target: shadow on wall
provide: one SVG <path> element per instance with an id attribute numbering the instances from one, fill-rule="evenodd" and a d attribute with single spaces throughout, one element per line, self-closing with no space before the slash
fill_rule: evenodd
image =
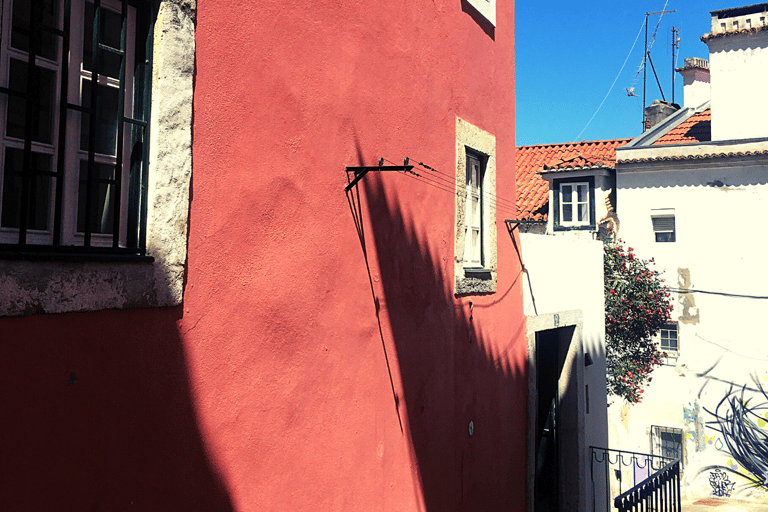
<path id="1" fill-rule="evenodd" d="M 226 487 L 208 459 L 195 414 L 184 352 L 176 326 L 181 308 L 36 316 L 2 320 L 0 360 L 5 362 L 0 380 L 0 469 L 0 493 L 4 510 L 54 510 L 60 511 L 125 510 L 160 511 L 178 510 L 233 511 Z"/>
<path id="2" fill-rule="evenodd" d="M 364 254 L 376 253 L 381 284 L 371 282 L 374 303 L 383 329 L 382 347 L 394 346 L 396 354 L 385 354 L 390 364 L 397 367 L 402 396 L 398 395 L 398 377 L 393 378 L 393 401 L 405 432 L 409 437 L 415 471 L 427 511 L 474 510 L 526 510 L 526 380 L 520 369 L 513 366 L 511 353 L 516 343 L 526 344 L 521 306 L 503 290 L 493 297 L 495 306 L 470 308 L 457 303 L 452 294 L 452 275 L 445 275 L 439 259 L 416 231 L 415 225 L 427 223 L 427 218 L 406 219 L 396 198 L 389 197 L 379 176 L 371 173 L 360 185 L 365 202 L 350 191 L 350 205 L 358 227 Z M 493 315 L 502 316 L 503 310 L 509 318 L 509 329 L 494 346 L 503 346 L 508 353 L 498 353 L 483 335 L 483 320 Z M 359 219 L 370 219 L 371 233 L 362 233 Z M 421 209 L 422 215 L 431 215 L 427 210 Z M 519 309 L 520 319 L 513 315 Z M 470 436 L 470 421 L 474 430 Z"/>

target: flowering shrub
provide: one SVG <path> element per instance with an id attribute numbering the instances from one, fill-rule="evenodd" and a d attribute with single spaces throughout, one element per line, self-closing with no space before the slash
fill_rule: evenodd
<path id="1" fill-rule="evenodd" d="M 658 272 L 649 268 L 650 261 L 639 259 L 631 246 L 627 250 L 620 239 L 618 243 L 609 242 L 604 245 L 604 273 L 607 359 L 607 385 L 609 393 L 622 397 L 632 403 L 641 402 L 644 385 L 651 381 L 650 374 L 655 367 L 661 365 L 661 359 L 665 354 L 660 353 L 652 339 L 669 320 L 672 307 L 669 292 Z"/>

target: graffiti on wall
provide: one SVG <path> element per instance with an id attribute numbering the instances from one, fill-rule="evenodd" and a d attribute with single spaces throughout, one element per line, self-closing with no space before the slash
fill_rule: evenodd
<path id="1" fill-rule="evenodd" d="M 710 472 L 709 482 L 713 490 L 712 495 L 723 497 L 730 497 L 735 485 L 735 482 L 731 482 L 727 473 L 724 472 L 720 469 L 716 469 Z"/>
<path id="2" fill-rule="evenodd" d="M 716 443 L 719 450 L 727 453 L 731 456 L 726 465 L 713 465 L 702 468 L 699 473 L 709 472 L 709 481 L 715 496 L 730 496 L 736 487 L 736 482 L 730 481 L 729 475 L 738 476 L 739 488 L 759 488 L 768 491 L 768 427 L 768 392 L 755 377 L 754 381 L 757 386 L 757 393 L 746 386 L 739 388 L 732 387 L 727 391 L 714 410 L 704 409 L 714 420 L 707 422 L 707 427 L 720 435 L 721 443 Z"/>

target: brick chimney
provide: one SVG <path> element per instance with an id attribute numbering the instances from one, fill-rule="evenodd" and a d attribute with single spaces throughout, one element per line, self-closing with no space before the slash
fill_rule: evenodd
<path id="1" fill-rule="evenodd" d="M 645 108 L 646 129 L 650 129 L 680 109 L 679 105 L 673 103 L 660 100 L 654 100 L 651 105 Z"/>
<path id="2" fill-rule="evenodd" d="M 768 80 L 768 3 L 721 10 L 711 12 L 711 33 L 700 38 L 709 46 L 711 82 L 711 128 L 713 141 L 764 137 L 768 137 L 768 105 L 766 87 Z"/>
<path id="3" fill-rule="evenodd" d="M 695 108 L 700 106 L 711 99 L 709 60 L 694 57 L 692 58 L 686 58 L 684 62 L 684 67 L 676 69 L 683 77 L 684 85 L 684 106 Z"/>

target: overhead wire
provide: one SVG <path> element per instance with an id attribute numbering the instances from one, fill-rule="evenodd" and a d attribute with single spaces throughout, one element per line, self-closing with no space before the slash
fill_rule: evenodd
<path id="1" fill-rule="evenodd" d="M 451 176 L 421 162 L 416 165 L 418 165 L 428 171 L 421 174 L 411 172 L 407 173 L 403 173 L 405 176 L 451 194 L 457 196 L 466 194 L 466 185 L 457 184 L 455 176 Z M 516 218 L 520 210 L 516 202 L 497 194 L 493 194 L 483 191 L 482 196 L 485 201 L 499 212 L 514 216 Z M 386 162 L 395 165 L 399 165 L 386 159 L 382 159 Z"/>
<path id="2" fill-rule="evenodd" d="M 590 124 L 602 107 L 613 89 L 618 79 L 626 65 L 631 54 L 635 47 L 641 33 L 643 29 L 644 23 L 642 23 L 640 29 L 626 58 L 608 91 L 604 97 L 602 101 L 594 113 L 587 123 L 581 131 L 577 136 L 575 140 L 578 141 L 581 136 Z"/>

